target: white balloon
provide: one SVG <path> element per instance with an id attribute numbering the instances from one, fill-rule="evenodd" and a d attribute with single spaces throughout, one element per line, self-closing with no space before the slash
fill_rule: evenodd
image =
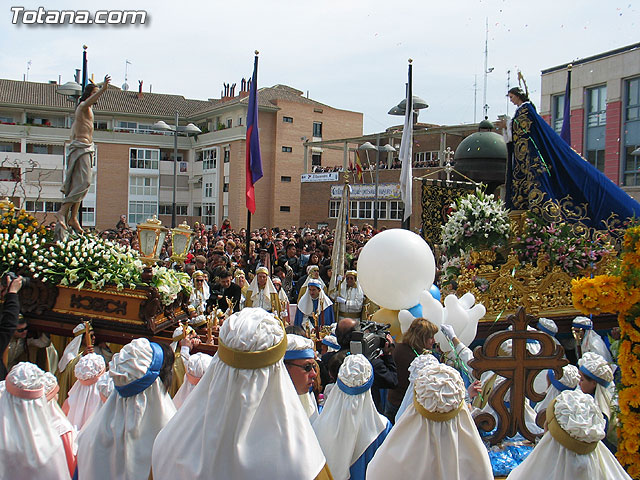
<path id="1" fill-rule="evenodd" d="M 435 275 L 435 262 L 433 254 L 429 246 L 420 236 L 407 230 L 401 229 L 388 229 L 376 235 L 366 243 L 358 258 L 358 280 L 366 296 L 374 302 L 382 307 L 393 310 L 409 309 L 418 304 L 421 291 L 429 289 L 433 282 Z"/>

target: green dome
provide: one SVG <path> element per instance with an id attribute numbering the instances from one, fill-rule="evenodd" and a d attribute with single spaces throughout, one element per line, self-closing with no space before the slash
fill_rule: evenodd
<path id="1" fill-rule="evenodd" d="M 496 186 L 505 182 L 507 154 L 507 146 L 502 136 L 491 131 L 494 127 L 487 119 L 479 124 L 479 131 L 468 136 L 460 143 L 455 152 L 454 157 L 455 164 L 454 168 L 475 181 Z"/>

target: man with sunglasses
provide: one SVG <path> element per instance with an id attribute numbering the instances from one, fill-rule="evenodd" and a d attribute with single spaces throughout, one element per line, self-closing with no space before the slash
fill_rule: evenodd
<path id="1" fill-rule="evenodd" d="M 2 352 L 0 363 L 0 380 L 4 380 L 7 374 L 7 369 L 5 363 L 6 359 L 4 353 L 11 340 L 18 324 L 20 306 L 18 297 L 18 293 L 22 285 L 22 276 L 3 275 L 0 287 L 0 297 L 3 301 L 0 319 L 0 352 Z"/>
<path id="2" fill-rule="evenodd" d="M 316 401 L 312 389 L 318 373 L 315 358 L 315 351 L 313 341 L 299 335 L 287 334 L 287 350 L 284 356 L 284 362 L 297 394 L 310 420 L 313 421 L 318 415 L 318 410 Z"/>

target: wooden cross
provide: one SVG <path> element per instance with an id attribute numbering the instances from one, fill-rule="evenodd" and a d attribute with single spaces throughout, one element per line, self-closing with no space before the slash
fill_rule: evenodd
<path id="1" fill-rule="evenodd" d="M 495 387 L 488 401 L 498 415 L 498 428 L 494 435 L 487 438 L 493 446 L 507 436 L 512 437 L 519 432 L 530 441 L 535 441 L 536 435 L 529 431 L 525 423 L 524 402 L 530 399 L 536 403 L 544 399 L 544 392 L 535 392 L 533 386 L 534 379 L 541 370 L 552 369 L 557 379 L 562 376 L 562 367 L 569 362 L 563 358 L 564 350 L 548 334 L 534 330 L 527 330 L 527 325 L 536 319 L 532 316 L 526 314 L 524 307 L 519 307 L 514 315 L 510 315 L 507 319 L 513 326 L 513 330 L 496 332 L 489 336 L 483 345 L 474 349 L 474 359 L 468 363 L 473 369 L 473 376 L 478 379 L 483 372 L 492 371 L 506 379 L 499 386 Z M 476 425 L 485 431 L 491 430 L 497 425 L 492 415 L 483 413 L 475 417 Z M 502 344 L 511 338 L 512 350 L 511 356 L 500 356 L 498 353 Z M 540 352 L 535 355 L 527 350 L 527 339 L 536 340 L 540 345 Z M 510 409 L 507 408 L 503 399 L 508 389 L 510 390 Z"/>

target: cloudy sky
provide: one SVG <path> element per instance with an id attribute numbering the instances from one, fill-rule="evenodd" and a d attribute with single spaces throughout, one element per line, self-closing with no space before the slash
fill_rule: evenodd
<path id="1" fill-rule="evenodd" d="M 489 44 L 487 101 L 491 119 L 506 111 L 507 70 L 513 87 L 518 68 L 525 75 L 534 103 L 540 100 L 540 70 L 640 41 L 640 9 L 637 2 L 613 0 L 539 0 L 530 2 L 498 0 L 416 0 L 412 1 L 352 0 L 245 0 L 200 2 L 192 1 L 136 1 L 82 2 L 76 1 L 18 2 L 4 2 L 0 16 L 0 78 L 22 80 L 30 60 L 29 81 L 71 80 L 75 68 L 81 68 L 82 44 L 89 45 L 89 71 L 99 79 L 109 72 L 118 87 L 124 83 L 126 59 L 130 60 L 128 82 L 132 89 L 138 89 L 138 80 L 144 80 L 144 91 L 178 94 L 194 99 L 219 98 L 223 82 L 236 83 L 251 74 L 254 50 L 260 50 L 259 86 L 286 84 L 308 93 L 311 98 L 335 107 L 363 112 L 365 134 L 378 131 L 402 121 L 386 112 L 404 97 L 408 58 L 414 59 L 414 92 L 431 106 L 419 116 L 421 121 L 446 125 L 474 122 L 474 90 L 477 94 L 476 119 L 482 115 L 485 26 L 485 18 L 489 25 Z M 112 9 L 147 10 L 148 18 L 145 26 L 56 26 L 12 25 L 13 5 L 34 9 Z"/>

